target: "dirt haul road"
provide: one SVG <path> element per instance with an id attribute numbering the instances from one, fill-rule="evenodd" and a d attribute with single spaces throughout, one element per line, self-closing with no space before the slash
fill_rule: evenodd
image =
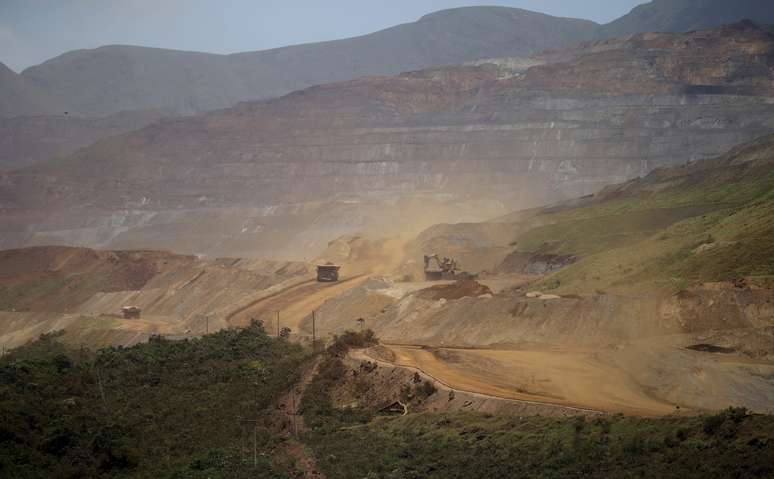
<path id="1" fill-rule="evenodd" d="M 311 328 L 301 328 L 301 322 L 324 303 L 361 284 L 371 278 L 391 273 L 400 265 L 404 257 L 405 238 L 398 237 L 384 240 L 376 250 L 345 262 L 349 276 L 335 283 L 320 283 L 315 280 L 306 281 L 284 289 L 234 310 L 226 316 L 226 323 L 231 327 L 243 327 L 248 325 L 252 319 L 263 320 L 267 330 L 271 333 L 277 334 L 277 312 L 279 312 L 279 328 L 289 327 L 295 335 L 307 336 L 312 334 Z"/>
<path id="2" fill-rule="evenodd" d="M 651 397 L 625 372 L 611 365 L 598 361 L 591 352 L 578 350 L 547 351 L 529 350 L 486 350 L 433 348 L 389 345 L 388 349 L 394 356 L 392 363 L 419 369 L 453 388 L 502 398 L 536 402 L 645 416 L 659 416 L 675 412 L 675 406 Z"/>
<path id="3" fill-rule="evenodd" d="M 302 320 L 329 299 L 332 299 L 350 289 L 358 286 L 368 279 L 368 275 L 360 275 L 341 280 L 335 283 L 320 283 L 315 280 L 308 281 L 285 289 L 240 308 L 226 316 L 226 321 L 229 326 L 240 327 L 247 326 L 253 318 L 264 321 L 267 331 L 276 334 L 277 324 L 276 318 L 279 311 L 279 328 L 288 327 L 295 333 L 309 334 L 313 331 L 300 331 L 299 326 Z"/>

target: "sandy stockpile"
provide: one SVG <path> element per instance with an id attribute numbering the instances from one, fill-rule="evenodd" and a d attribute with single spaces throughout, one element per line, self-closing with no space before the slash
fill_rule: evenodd
<path id="1" fill-rule="evenodd" d="M 377 410 L 398 401 L 406 405 L 409 412 L 474 411 L 502 414 L 560 416 L 597 415 L 601 412 L 585 409 L 554 405 L 532 401 L 524 401 L 500 398 L 479 393 L 457 390 L 415 368 L 394 365 L 379 359 L 373 348 L 368 350 L 352 350 L 344 360 L 347 371 L 344 378 L 332 392 L 332 398 L 336 407 L 360 407 Z M 411 398 L 405 397 L 405 392 L 421 387 L 425 381 L 429 381 L 437 391 L 426 397 L 421 394 L 413 394 Z M 376 347 L 383 351 L 385 347 Z"/>
<path id="2" fill-rule="evenodd" d="M 529 401 L 639 415 L 661 415 L 675 412 L 675 406 L 664 401 L 652 398 L 623 370 L 596 360 L 592 351 L 576 350 L 541 351 L 535 350 L 468 350 L 389 346 L 395 355 L 395 364 L 415 367 L 456 389 L 481 393 L 503 398 Z"/>

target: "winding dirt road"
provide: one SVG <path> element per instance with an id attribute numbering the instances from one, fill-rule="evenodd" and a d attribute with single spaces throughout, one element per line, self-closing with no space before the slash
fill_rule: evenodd
<path id="1" fill-rule="evenodd" d="M 267 330 L 271 333 L 277 334 L 277 325 L 276 316 L 279 311 L 279 328 L 289 327 L 295 335 L 305 336 L 311 335 L 312 331 L 301 328 L 301 322 L 326 301 L 362 284 L 370 278 L 390 273 L 399 266 L 404 257 L 405 238 L 386 239 L 380 246 L 380 251 L 369 256 L 359 257 L 343 267 L 342 271 L 348 270 L 350 275 L 335 283 L 320 283 L 313 279 L 299 283 L 239 307 L 226 315 L 225 320 L 230 327 L 243 327 L 249 325 L 252 318 L 263 320 Z"/>
<path id="2" fill-rule="evenodd" d="M 482 394 L 493 397 L 596 411 L 617 412 L 642 416 L 660 416 L 675 412 L 674 405 L 651 397 L 623 370 L 597 360 L 589 352 L 572 350 L 554 351 L 467 349 L 435 348 L 391 345 L 386 347 L 391 354 L 392 358 L 377 358 L 399 366 L 415 368 L 452 388 L 462 391 Z"/>

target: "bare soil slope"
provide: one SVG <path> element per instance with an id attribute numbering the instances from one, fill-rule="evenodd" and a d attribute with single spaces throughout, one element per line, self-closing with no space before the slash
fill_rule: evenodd
<path id="1" fill-rule="evenodd" d="M 67 341 L 90 345 L 134 344 L 156 333 L 178 337 L 196 336 L 229 326 L 225 318 L 234 310 L 274 291 L 311 279 L 310 267 L 303 263 L 272 262 L 257 260 L 225 259 L 205 260 L 165 252 L 149 251 L 98 251 L 82 248 L 54 247 L 0 251 L 0 341 L 7 347 L 16 346 L 47 332 L 65 329 Z M 125 319 L 121 317 L 121 308 L 129 305 L 141 307 L 142 319 Z"/>

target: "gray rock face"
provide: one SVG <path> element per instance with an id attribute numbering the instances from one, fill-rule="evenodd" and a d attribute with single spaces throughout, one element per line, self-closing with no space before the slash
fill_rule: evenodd
<path id="1" fill-rule="evenodd" d="M 74 243 L 94 246 L 167 248 L 182 252 L 240 255 L 275 253 L 280 250 L 313 252 L 337 235 L 355 231 L 394 232 L 437 223 L 482 220 L 513 210 L 592 193 L 605 185 L 643 175 L 657 167 L 711 157 L 774 129 L 774 100 L 771 69 L 766 60 L 774 47 L 772 34 L 749 24 L 690 34 L 643 35 L 627 40 L 590 45 L 587 52 L 572 51 L 562 62 L 544 64 L 520 73 L 489 65 L 434 69 L 391 77 L 374 77 L 308 89 L 278 99 L 242 104 L 234 108 L 188 118 L 162 121 L 136 132 L 103 141 L 60 162 L 0 176 L 1 247 L 31 244 Z"/>

